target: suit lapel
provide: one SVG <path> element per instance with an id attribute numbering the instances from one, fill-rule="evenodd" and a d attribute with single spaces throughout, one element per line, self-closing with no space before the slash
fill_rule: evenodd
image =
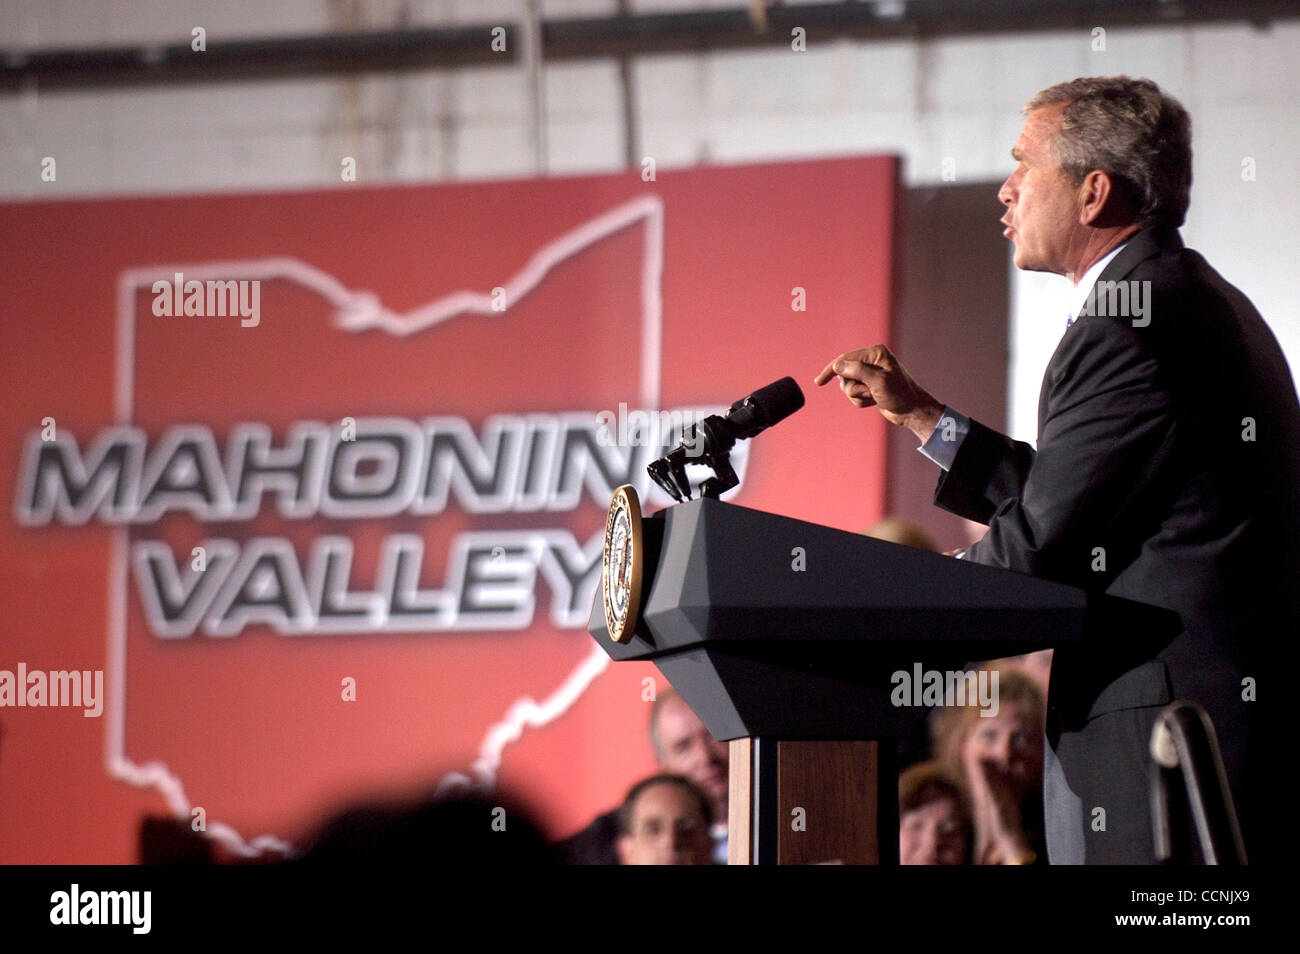
<path id="1" fill-rule="evenodd" d="M 1149 228 L 1137 232 L 1103 270 L 1093 284 L 1103 281 L 1120 281 L 1126 278 L 1140 263 L 1165 251 L 1175 251 L 1184 247 L 1178 230 L 1169 228 Z M 1040 438 L 1049 400 L 1051 369 L 1063 352 L 1065 335 L 1049 362 L 1040 391 L 1038 430 Z M 1088 313 L 1090 305 L 1085 303 L 1081 316 Z M 1091 302 L 1091 295 L 1086 302 Z"/>

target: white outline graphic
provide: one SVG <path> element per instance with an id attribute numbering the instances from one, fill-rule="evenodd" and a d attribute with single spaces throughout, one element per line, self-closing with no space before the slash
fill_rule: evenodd
<path id="1" fill-rule="evenodd" d="M 273 258 L 194 264 L 181 263 L 134 268 L 122 272 L 118 279 L 115 409 L 118 424 L 131 423 L 134 397 L 135 303 L 139 290 L 180 271 L 189 279 L 225 278 L 286 279 L 318 294 L 336 308 L 335 328 L 354 333 L 375 329 L 400 338 L 429 329 L 460 315 L 498 315 L 491 293 L 461 289 L 403 314 L 392 313 L 373 292 L 349 290 L 331 274 L 293 258 Z M 664 211 L 661 198 L 648 194 L 623 203 L 546 243 L 505 283 L 505 313 L 535 289 L 555 266 L 599 241 L 643 220 L 645 229 L 641 274 L 642 347 L 640 399 L 644 408 L 658 408 L 661 372 Z M 125 754 L 125 689 L 129 527 L 114 528 L 109 570 L 105 758 L 108 776 L 142 788 L 158 789 L 175 818 L 190 821 L 194 807 L 179 777 L 157 759 L 140 766 Z M 557 688 L 540 703 L 530 696 L 519 698 L 508 707 L 501 721 L 488 727 L 469 775 L 450 772 L 438 784 L 438 792 L 467 788 L 492 789 L 505 748 L 528 728 L 544 726 L 561 716 L 607 666 L 610 658 L 595 645 Z M 208 819 L 205 834 L 240 856 L 255 856 L 267 851 L 293 854 L 291 843 L 268 833 L 247 841 L 230 825 Z"/>

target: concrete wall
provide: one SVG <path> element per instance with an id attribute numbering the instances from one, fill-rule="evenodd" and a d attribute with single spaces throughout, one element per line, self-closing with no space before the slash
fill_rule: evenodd
<path id="1" fill-rule="evenodd" d="M 809 37 L 807 52 L 778 49 L 638 57 L 632 70 L 640 151 L 661 166 L 876 152 L 899 152 L 910 186 L 1000 179 L 1010 171 L 1009 149 L 1019 133 L 1021 103 L 1041 87 L 1079 75 L 1126 73 L 1151 77 L 1184 102 L 1195 120 L 1195 185 L 1184 239 L 1249 295 L 1273 326 L 1294 369 L 1300 366 L 1300 318 L 1289 272 L 1300 256 L 1300 149 L 1296 149 L 1300 112 L 1300 23 L 1290 21 L 1262 31 L 1243 25 L 1107 30 L 1102 51 L 1094 31 L 870 43 Z M 535 175 L 527 71 L 519 64 L 361 78 L 285 80 L 103 91 L 0 94 L 0 199 L 36 199 L 70 196 L 339 187 L 342 157 L 355 157 L 359 180 L 370 183 L 455 180 Z M 0 8 L 0 50 L 187 41 L 195 25 L 204 27 L 209 45 L 231 38 L 415 25 L 522 22 L 523 0 L 353 0 L 236 0 L 219 4 L 192 0 L 10 0 Z M 545 70 L 547 174 L 616 171 L 623 164 L 623 108 L 615 60 L 556 63 Z M 1013 280 L 1009 422 L 1016 436 L 1032 436 L 1040 375 L 1060 332 L 1062 278 L 1017 274 Z M 546 0 L 546 17 L 608 14 L 616 8 L 614 0 Z M 738 6 L 741 0 L 639 0 L 634 10 Z M 1000 208 L 990 193 L 988 230 L 971 232 L 970 243 L 1001 242 Z M 57 162 L 57 181 L 41 181 L 41 160 L 50 155 Z M 1254 180 L 1242 178 L 1246 160 L 1253 160 Z"/>

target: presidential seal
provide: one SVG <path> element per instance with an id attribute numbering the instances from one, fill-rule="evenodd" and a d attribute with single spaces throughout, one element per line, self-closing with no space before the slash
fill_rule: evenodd
<path id="1" fill-rule="evenodd" d="M 616 490 L 610 505 L 605 528 L 601 579 L 606 627 L 612 640 L 619 643 L 630 641 L 638 623 L 645 561 L 645 541 L 638 495 L 632 485 L 623 485 Z"/>

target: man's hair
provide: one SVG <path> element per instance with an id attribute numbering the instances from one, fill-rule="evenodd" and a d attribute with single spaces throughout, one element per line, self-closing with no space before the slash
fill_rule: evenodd
<path id="1" fill-rule="evenodd" d="M 1099 170 L 1110 176 L 1132 208 L 1136 225 L 1176 228 L 1183 224 L 1189 203 L 1192 177 L 1191 119 L 1184 107 L 1149 80 L 1120 77 L 1082 77 L 1044 89 L 1031 98 L 1022 110 L 1025 115 L 1043 106 L 1066 103 L 1060 129 L 1050 148 L 1066 172 L 1077 186 L 1090 171 Z"/>
<path id="2" fill-rule="evenodd" d="M 698 805 L 701 817 L 706 827 L 709 825 L 712 813 L 711 803 L 708 797 L 701 789 L 688 779 L 682 776 L 669 773 L 661 773 L 647 778 L 635 784 L 629 791 L 618 811 L 618 831 L 620 835 L 628 835 L 632 833 L 633 817 L 636 803 L 642 793 L 655 785 L 664 784 L 675 785 L 687 793 Z"/>

